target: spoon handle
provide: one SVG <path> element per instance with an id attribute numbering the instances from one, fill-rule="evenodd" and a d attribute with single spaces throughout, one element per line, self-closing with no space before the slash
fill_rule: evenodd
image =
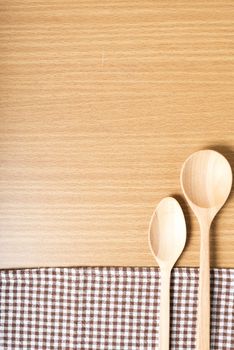
<path id="1" fill-rule="evenodd" d="M 198 306 L 197 321 L 197 331 L 196 346 L 196 350 L 210 350 L 210 253 L 209 230 L 209 224 L 201 224 L 200 227 L 201 231 L 200 250 L 200 258 L 199 281 Z"/>
<path id="2" fill-rule="evenodd" d="M 162 350 L 169 350 L 170 340 L 170 277 L 171 271 L 167 269 L 162 269 L 161 272 L 161 285 L 160 306 L 160 315 L 159 336 L 159 349 Z"/>

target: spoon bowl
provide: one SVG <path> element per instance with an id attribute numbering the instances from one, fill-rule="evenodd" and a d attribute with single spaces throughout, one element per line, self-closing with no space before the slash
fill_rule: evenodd
<path id="1" fill-rule="evenodd" d="M 230 165 L 224 156 L 217 152 L 212 150 L 203 150 L 194 153 L 186 160 L 182 168 L 181 175 L 181 183 L 184 194 L 187 200 L 195 206 L 201 208 L 211 209 L 216 212 L 224 205 L 230 192 L 232 184 L 232 171 Z"/>
<path id="2" fill-rule="evenodd" d="M 149 244 L 151 248 L 152 253 L 155 259 L 160 267 L 167 267 L 171 269 L 181 254 L 184 248 L 186 240 L 186 227 L 183 213 L 178 201 L 171 197 L 167 197 L 161 200 L 154 212 L 150 223 L 149 240 Z"/>

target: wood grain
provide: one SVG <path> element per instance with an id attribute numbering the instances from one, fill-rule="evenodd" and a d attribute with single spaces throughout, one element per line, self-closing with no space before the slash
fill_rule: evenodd
<path id="1" fill-rule="evenodd" d="M 198 266 L 199 244 L 199 230 L 195 219 L 182 199 L 179 181 L 180 168 L 187 156 L 198 149 L 212 148 L 224 154 L 233 166 L 234 160 L 233 144 L 234 138 L 234 1 L 156 1 L 75 1 L 69 0 L 9 1 L 1 0 L 0 5 L 0 116 L 1 120 L 0 141 L 1 149 L 0 196 L 0 267 L 103 265 L 155 265 L 148 247 L 147 236 L 149 221 L 155 206 L 163 196 L 176 195 L 185 210 L 188 224 L 188 243 L 177 265 Z M 234 266 L 234 199 L 233 194 L 215 222 L 211 236 L 211 262 L 213 266 L 228 267 Z"/>

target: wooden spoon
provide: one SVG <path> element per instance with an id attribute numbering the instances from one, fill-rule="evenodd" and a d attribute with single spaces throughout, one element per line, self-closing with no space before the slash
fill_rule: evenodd
<path id="1" fill-rule="evenodd" d="M 200 260 L 199 283 L 198 309 L 196 347 L 197 350 L 210 350 L 210 274 L 209 233 L 211 224 L 215 216 L 224 204 L 230 192 L 232 184 L 232 173 L 231 168 L 226 158 L 216 151 L 210 150 L 202 150 L 193 154 L 187 159 L 183 165 L 181 173 L 181 184 L 185 197 L 196 216 L 199 222 L 201 234 L 200 245 Z"/>
<path id="2" fill-rule="evenodd" d="M 170 276 L 172 268 L 182 252 L 186 241 L 186 226 L 184 216 L 181 208 L 178 202 L 173 197 L 168 197 L 161 200 L 152 216 L 149 232 L 149 244 L 153 255 L 161 270 L 161 285 L 160 308 L 159 346 L 159 350 L 168 350 L 170 342 L 170 334 L 169 330 L 170 322 Z"/>

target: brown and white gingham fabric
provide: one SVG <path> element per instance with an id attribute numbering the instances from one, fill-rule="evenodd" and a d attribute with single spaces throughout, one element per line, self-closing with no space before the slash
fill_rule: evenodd
<path id="1" fill-rule="evenodd" d="M 158 269 L 152 268 L 112 268 L 55 268 L 0 271 L 0 349 L 15 350 L 55 350 L 72 350 L 76 349 L 85 350 L 153 350 L 158 349 L 160 278 Z M 195 349 L 195 342 L 196 308 L 198 283 L 198 270 L 193 268 L 177 268 L 172 271 L 171 288 L 171 349 Z M 234 269 L 213 269 L 211 273 L 211 323 L 211 350 L 234 350 Z"/>

